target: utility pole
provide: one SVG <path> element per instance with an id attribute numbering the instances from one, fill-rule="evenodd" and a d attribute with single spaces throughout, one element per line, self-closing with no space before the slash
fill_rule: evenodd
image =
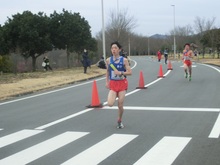
<path id="1" fill-rule="evenodd" d="M 104 9 L 103 0 L 101 0 L 102 10 L 102 33 L 103 47 L 103 55 L 105 61 L 106 59 L 106 53 L 105 40 L 105 32 L 104 19 Z"/>
<path id="2" fill-rule="evenodd" d="M 171 5 L 173 8 L 173 14 L 174 22 L 173 20 L 174 26 L 174 49 L 173 47 L 174 51 L 174 57 L 176 60 L 176 46 L 175 33 L 175 5 Z"/>
<path id="3" fill-rule="evenodd" d="M 120 26 L 119 19 L 119 1 L 117 0 L 117 28 L 118 36 L 117 37 L 119 41 L 120 32 L 120 28 L 119 30 L 120 27 L 119 24 Z"/>
<path id="4" fill-rule="evenodd" d="M 150 37 L 148 35 L 148 55 L 150 55 L 150 46 L 149 41 L 150 43 L 149 39 Z"/>

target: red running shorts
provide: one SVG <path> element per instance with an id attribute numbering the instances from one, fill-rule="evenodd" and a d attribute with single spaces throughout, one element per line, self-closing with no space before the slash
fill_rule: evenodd
<path id="1" fill-rule="evenodd" d="M 118 93 L 118 92 L 122 91 L 127 90 L 128 86 L 128 82 L 126 78 L 122 80 L 110 80 L 109 85 L 110 90 L 112 90 Z"/>
<path id="2" fill-rule="evenodd" d="M 191 66 L 192 64 L 193 63 L 189 60 L 185 60 L 184 63 L 185 64 L 188 66 Z"/>

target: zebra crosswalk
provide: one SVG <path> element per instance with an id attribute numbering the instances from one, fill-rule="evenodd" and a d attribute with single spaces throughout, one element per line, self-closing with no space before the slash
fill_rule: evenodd
<path id="1" fill-rule="evenodd" d="M 80 165 L 91 164 L 97 164 L 99 163 L 116 151 L 128 143 L 132 140 L 138 136 L 136 135 L 130 135 L 116 134 L 111 135 L 111 136 L 96 144 L 84 151 L 80 153 L 74 157 L 63 163 L 62 165 L 71 165 L 76 164 Z M 94 157 L 94 152 L 97 155 L 95 156 Z M 109 145 L 110 144 L 112 145 Z"/>
<path id="2" fill-rule="evenodd" d="M 39 161 L 40 162 L 36 164 L 43 164 L 38 159 L 46 156 L 54 151 L 61 149 L 63 147 L 65 147 L 73 142 L 77 142 L 80 138 L 90 136 L 90 132 L 82 132 L 66 131 L 68 132 L 61 133 L 50 138 L 42 141 L 38 143 L 10 155 L 6 156 L 0 160 L 0 165 L 23 165 L 28 164 L 34 161 L 36 162 Z M 109 157 L 141 135 L 134 134 L 126 134 L 114 133 L 99 141 L 76 154 L 69 153 L 68 155 L 72 155 L 66 160 L 58 164 L 67 165 L 83 165 L 87 164 L 94 165 L 98 164 L 105 160 Z M 165 136 L 154 145 L 151 149 L 139 156 L 139 159 L 134 161 L 134 165 L 140 165 L 144 164 L 153 165 L 158 165 L 162 163 L 166 165 L 171 164 L 178 156 L 181 152 L 187 145 L 191 139 L 191 137 L 173 137 Z M 29 140 L 36 135 L 41 135 L 46 131 L 42 130 L 29 130 L 25 129 L 2 137 L 0 137 L 0 151 L 3 152 L 7 150 L 7 146 L 13 145 L 20 141 L 24 141 L 28 138 Z M 56 155 L 56 157 L 62 157 L 62 155 Z M 127 164 L 131 164 L 128 160 Z"/>

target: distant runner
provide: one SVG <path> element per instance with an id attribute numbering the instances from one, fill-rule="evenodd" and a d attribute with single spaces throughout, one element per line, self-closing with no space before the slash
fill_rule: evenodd
<path id="1" fill-rule="evenodd" d="M 184 46 L 183 55 L 182 59 L 184 64 L 185 78 L 187 78 L 189 79 L 190 82 L 192 78 L 192 63 L 191 58 L 193 57 L 193 53 L 191 49 L 190 51 L 190 44 L 188 43 L 187 42 Z"/>

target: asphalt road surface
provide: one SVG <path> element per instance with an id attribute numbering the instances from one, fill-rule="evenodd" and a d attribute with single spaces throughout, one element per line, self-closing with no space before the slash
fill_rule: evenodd
<path id="1" fill-rule="evenodd" d="M 107 107 L 106 102 L 108 91 L 105 87 L 105 77 L 95 78 L 98 92 L 98 97 L 105 107 L 101 108 L 85 108 L 91 103 L 93 80 L 85 81 L 52 91 L 19 97 L 15 99 L 6 101 L 0 103 L 0 165 L 22 165 L 26 164 L 33 165 L 91 165 L 95 164 L 108 165 L 171 165 L 220 165 L 220 141 L 219 137 L 220 131 L 220 69 L 219 67 L 195 63 L 193 65 L 193 74 L 191 83 L 184 76 L 182 62 L 171 62 L 173 70 L 167 70 L 167 66 L 163 62 L 159 63 L 154 59 L 144 56 L 140 57 L 132 57 L 132 69 L 133 75 L 128 77 L 129 85 L 125 100 L 125 112 L 123 117 L 124 129 L 117 129 L 117 100 L 114 107 Z M 147 89 L 135 89 L 139 86 L 140 74 L 141 70 L 143 74 L 144 83 Z M 165 78 L 157 78 L 161 64 Z"/>

